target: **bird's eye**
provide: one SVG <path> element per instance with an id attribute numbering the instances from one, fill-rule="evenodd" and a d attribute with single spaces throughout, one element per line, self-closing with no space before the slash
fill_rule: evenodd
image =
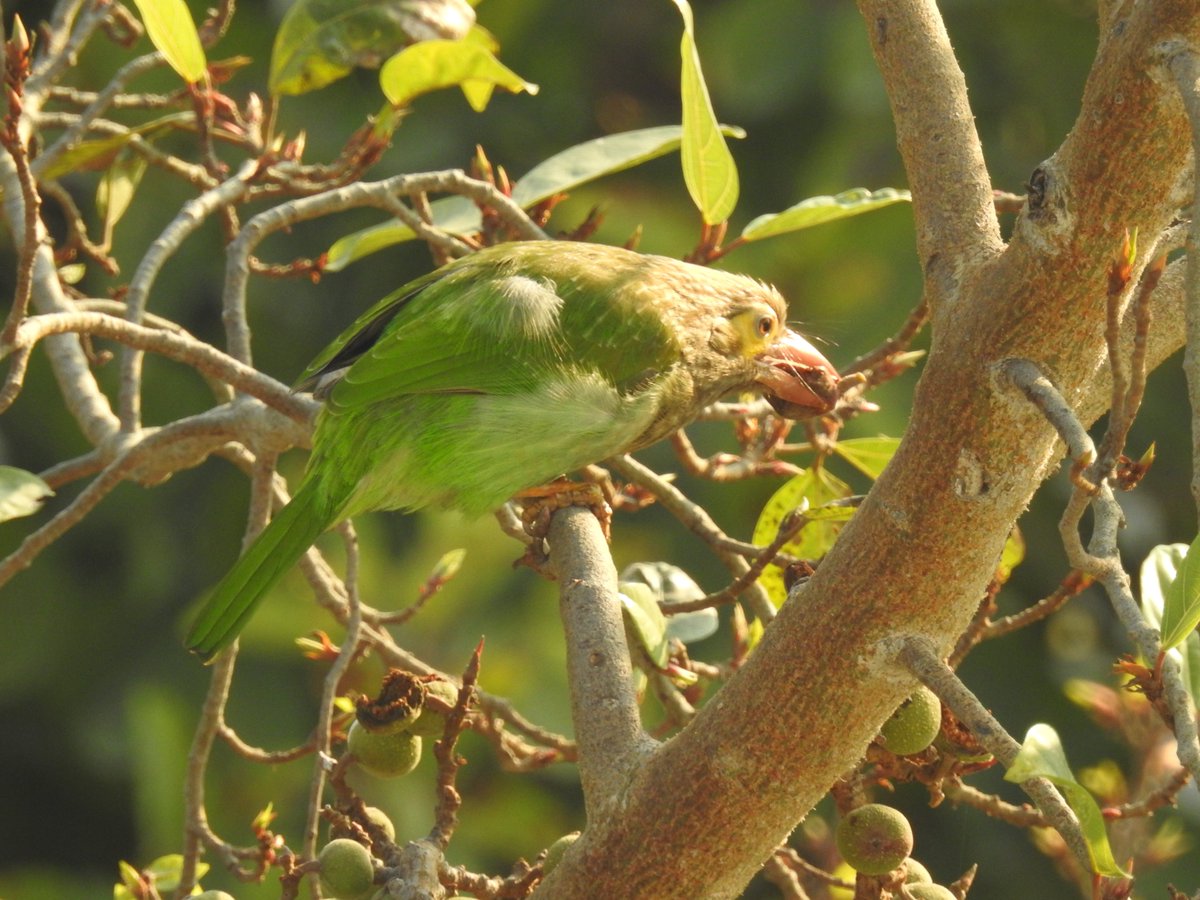
<path id="1" fill-rule="evenodd" d="M 775 325 L 775 320 L 773 316 L 767 315 L 763 315 L 757 320 L 756 327 L 759 337 L 763 338 L 767 338 L 773 333 Z"/>

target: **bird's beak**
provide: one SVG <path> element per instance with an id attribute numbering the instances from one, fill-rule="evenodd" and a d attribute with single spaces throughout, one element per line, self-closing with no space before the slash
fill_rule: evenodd
<path id="1" fill-rule="evenodd" d="M 799 334 L 789 329 L 777 341 L 758 356 L 759 370 L 756 379 L 763 388 L 766 398 L 781 416 L 797 419 L 819 415 L 833 409 L 837 401 L 839 376 L 835 368 L 815 347 Z"/>

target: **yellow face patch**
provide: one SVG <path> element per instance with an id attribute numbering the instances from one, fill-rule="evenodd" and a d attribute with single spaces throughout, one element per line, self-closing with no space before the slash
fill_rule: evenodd
<path id="1" fill-rule="evenodd" d="M 729 321 L 737 336 L 740 352 L 747 359 L 759 354 L 778 339 L 784 327 L 775 309 L 767 304 L 754 303 L 732 316 Z"/>

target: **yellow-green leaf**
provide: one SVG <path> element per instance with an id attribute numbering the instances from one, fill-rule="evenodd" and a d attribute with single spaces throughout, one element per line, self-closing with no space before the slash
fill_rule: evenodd
<path id="1" fill-rule="evenodd" d="M 742 239 L 752 241 L 774 236 L 853 216 L 897 203 L 911 201 L 910 191 L 885 188 L 873 192 L 863 188 L 856 188 L 831 196 L 819 196 L 806 199 L 781 212 L 761 215 L 749 222 L 742 231 Z"/>
<path id="2" fill-rule="evenodd" d="M 150 141 L 181 124 L 195 121 L 191 113 L 174 113 L 131 128 L 127 132 L 93 140 L 82 141 L 68 148 L 54 159 L 43 170 L 37 167 L 38 160 L 34 161 L 35 170 L 41 179 L 55 180 L 75 170 L 102 170 L 107 168 L 120 152 L 139 134 Z"/>
<path id="3" fill-rule="evenodd" d="M 677 150 L 682 142 L 682 127 L 673 125 L 645 128 L 601 137 L 573 146 L 538 163 L 516 182 L 513 189 L 513 199 L 526 208 L 559 193 L 567 192 L 584 183 L 627 169 Z M 722 134 L 742 139 L 746 135 L 742 129 L 722 125 Z"/>
<path id="4" fill-rule="evenodd" d="M 65 284 L 74 285 L 79 283 L 83 278 L 86 273 L 86 266 L 82 263 L 71 263 L 59 267 L 58 272 L 60 280 Z"/>
<path id="5" fill-rule="evenodd" d="M 1025 559 L 1026 544 L 1020 529 L 1014 525 L 1003 547 L 1000 560 L 998 564 L 995 576 L 999 583 L 1003 584 L 1007 582 L 1014 568 Z"/>
<path id="6" fill-rule="evenodd" d="M 681 155 L 683 173 L 686 186 L 705 223 L 713 225 L 727 220 L 736 206 L 739 190 L 738 175 L 736 165 L 721 133 L 703 76 L 695 40 L 693 16 L 687 0 L 674 0 L 684 21 L 684 31 L 681 41 L 681 88 L 683 133 Z"/>
<path id="7" fill-rule="evenodd" d="M 1140 569 L 1140 591 L 1143 614 L 1148 624 L 1161 631 L 1166 596 L 1176 578 L 1182 562 L 1189 549 L 1185 544 L 1178 543 L 1169 545 L 1159 545 L 1151 549 Z M 1193 701 L 1200 703 L 1200 634 L 1193 629 L 1182 642 L 1166 652 L 1180 665 L 1181 678 Z"/>
<path id="8" fill-rule="evenodd" d="M 1030 727 L 1018 755 L 1004 776 L 1005 780 L 1015 783 L 1020 783 L 1035 777 L 1043 777 L 1058 787 L 1079 820 L 1094 872 L 1104 876 L 1120 877 L 1127 876 L 1114 859 L 1108 840 L 1102 813 L 1094 798 L 1073 776 L 1057 733 L 1051 726 L 1039 723 Z"/>
<path id="9" fill-rule="evenodd" d="M 53 496 L 54 492 L 42 479 L 30 472 L 9 466 L 0 466 L 0 522 L 31 515 L 39 510 L 45 498 Z"/>
<path id="10" fill-rule="evenodd" d="M 107 246 L 111 242 L 113 228 L 127 210 L 131 202 L 147 166 L 145 159 L 137 154 L 123 153 L 118 155 L 116 161 L 106 170 L 97 187 L 96 204 L 104 223 L 104 241 Z"/>
<path id="11" fill-rule="evenodd" d="M 754 530 L 752 540 L 757 546 L 766 546 L 774 542 L 785 517 L 805 504 L 814 510 L 834 501 L 852 496 L 849 486 L 820 467 L 812 467 L 789 480 L 775 492 L 762 509 Z M 819 559 L 831 548 L 844 522 L 842 516 L 832 518 L 819 517 L 808 523 L 797 535 L 782 548 L 784 553 L 806 559 Z M 787 599 L 782 570 L 774 565 L 768 565 L 759 580 L 777 607 Z"/>
<path id="12" fill-rule="evenodd" d="M 144 871 L 146 875 L 150 876 L 160 893 L 172 892 L 178 887 L 180 875 L 182 871 L 183 858 L 182 854 L 168 854 L 156 859 L 149 864 Z M 195 875 L 197 879 L 203 878 L 210 868 L 209 864 L 198 861 Z"/>
<path id="13" fill-rule="evenodd" d="M 460 86 L 473 109 L 483 111 L 495 86 L 514 92 L 538 93 L 538 86 L 527 82 L 500 62 L 485 45 L 469 41 L 432 40 L 412 45 L 393 56 L 383 65 L 380 75 L 381 86 L 389 101 L 396 106 L 407 105 L 418 96 L 431 91 L 453 86 Z"/>
<path id="14" fill-rule="evenodd" d="M 664 668 L 669 660 L 669 642 L 666 636 L 666 620 L 660 609 L 652 591 L 647 585 L 637 582 L 620 583 L 618 596 L 623 608 L 627 636 L 634 639 L 654 665 L 660 669 Z"/>
<path id="15" fill-rule="evenodd" d="M 1165 594 L 1162 615 L 1162 643 L 1164 649 L 1172 649 L 1184 641 L 1200 623 L 1200 536 L 1196 537 L 1178 565 L 1178 569 Z"/>
<path id="16" fill-rule="evenodd" d="M 900 438 L 880 436 L 872 438 L 856 438 L 837 441 L 833 448 L 835 453 L 871 479 L 877 479 L 900 445 Z"/>
<path id="17" fill-rule="evenodd" d="M 193 83 L 202 81 L 206 75 L 207 63 L 194 22 L 184 0 L 134 0 L 144 23 L 150 40 L 176 72 L 186 81 Z"/>
<path id="18" fill-rule="evenodd" d="M 470 36 L 473 41 L 486 42 L 484 35 L 471 35 L 475 22 L 474 10 L 463 0 L 299 0 L 288 9 L 277 33 L 272 53 L 269 86 L 273 94 L 297 95 L 320 88 L 346 75 L 356 66 L 374 68 L 413 41 L 435 39 L 456 39 Z"/>

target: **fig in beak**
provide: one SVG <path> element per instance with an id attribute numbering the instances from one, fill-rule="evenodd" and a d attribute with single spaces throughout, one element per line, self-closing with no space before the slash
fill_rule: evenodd
<path id="1" fill-rule="evenodd" d="M 815 347 L 799 334 L 789 329 L 778 340 L 757 357 L 759 371 L 756 379 L 762 388 L 766 399 L 781 416 L 794 419 L 806 418 L 826 413 L 833 409 L 837 401 L 839 376 L 835 368 Z"/>

